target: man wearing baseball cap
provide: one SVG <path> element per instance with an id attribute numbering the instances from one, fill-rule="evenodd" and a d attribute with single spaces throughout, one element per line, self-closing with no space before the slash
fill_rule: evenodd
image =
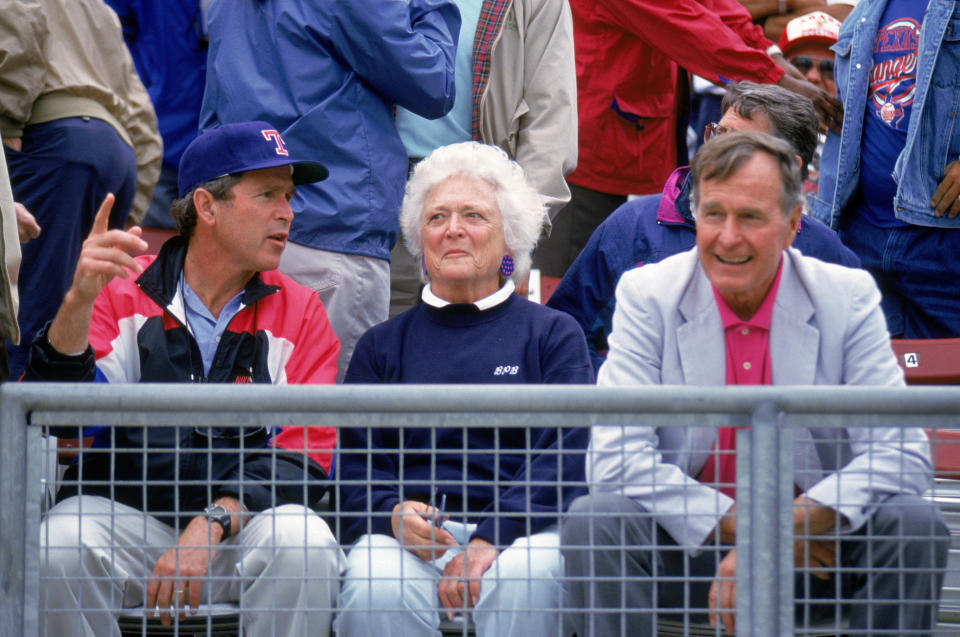
<path id="1" fill-rule="evenodd" d="M 834 54 L 830 47 L 837 42 L 841 22 L 834 17 L 822 11 L 815 11 L 794 19 L 789 22 L 779 38 L 778 45 L 787 59 L 799 70 L 803 73 L 808 81 L 825 90 L 832 95 L 836 95 L 836 88 L 833 78 L 833 66 Z"/>
<path id="2" fill-rule="evenodd" d="M 115 618 L 122 607 L 145 606 L 167 624 L 204 603 L 241 600 L 244 634 L 327 635 L 344 557 L 326 524 L 305 505 L 321 497 L 330 453 L 304 454 L 273 448 L 266 428 L 164 427 L 115 427 L 98 432 L 92 448 L 65 473 L 56 503 L 41 523 L 41 635 L 120 635 Z M 52 322 L 41 331 L 32 345 L 26 380 L 71 381 L 221 383 L 333 383 L 339 346 L 316 294 L 275 271 L 288 236 L 295 185 L 325 178 L 324 166 L 292 158 L 277 130 L 266 122 L 249 122 L 222 126 L 202 134 L 184 151 L 179 170 L 179 199 L 172 204 L 180 235 L 167 240 L 157 256 L 132 256 L 146 248 L 139 229 L 107 230 L 112 194 L 105 199 L 84 244 L 72 284 Z M 332 449 L 336 434 L 327 429 L 327 449 Z M 72 438 L 81 434 L 75 428 L 59 433 Z"/>

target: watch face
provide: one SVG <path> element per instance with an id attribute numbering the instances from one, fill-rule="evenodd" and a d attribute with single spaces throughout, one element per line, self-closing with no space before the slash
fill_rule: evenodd
<path id="1" fill-rule="evenodd" d="M 230 536 L 231 526 L 231 517 L 229 512 L 221 505 L 211 505 L 204 510 L 205 516 L 208 521 L 212 523 L 216 523 L 220 524 L 223 530 L 223 535 L 225 538 Z"/>

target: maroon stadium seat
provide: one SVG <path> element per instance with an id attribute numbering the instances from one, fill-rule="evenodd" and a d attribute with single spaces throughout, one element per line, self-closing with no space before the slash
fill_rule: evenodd
<path id="1" fill-rule="evenodd" d="M 891 344 L 898 358 L 898 362 L 905 372 L 907 383 L 912 385 L 935 384 L 960 384 L 960 338 L 948 338 L 946 339 L 892 339 Z"/>

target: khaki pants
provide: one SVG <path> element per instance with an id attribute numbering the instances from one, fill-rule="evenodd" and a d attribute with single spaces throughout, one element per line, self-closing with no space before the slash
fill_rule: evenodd
<path id="1" fill-rule="evenodd" d="M 177 530 L 134 508 L 97 496 L 79 496 L 65 499 L 50 510 L 40 527 L 40 636 L 120 636 L 115 617 L 124 608 L 144 606 L 149 579 L 157 559 L 177 543 Z M 283 505 L 254 515 L 249 523 L 237 534 L 219 544 L 211 564 L 202 596 L 203 603 L 239 602 L 245 634 L 256 635 L 326 637 L 329 633 L 345 557 L 326 524 L 314 513 L 301 505 Z"/>

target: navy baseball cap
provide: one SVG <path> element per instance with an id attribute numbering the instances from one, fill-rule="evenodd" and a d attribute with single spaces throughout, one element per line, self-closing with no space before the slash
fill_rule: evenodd
<path id="1" fill-rule="evenodd" d="M 299 160 L 291 156 L 278 130 L 270 124 L 260 121 L 227 124 L 206 131 L 191 142 L 181 157 L 178 175 L 178 197 L 182 197 L 201 184 L 225 175 L 288 165 L 293 166 L 292 181 L 297 185 L 315 182 L 325 179 L 329 173 L 324 166 L 316 162 Z"/>

